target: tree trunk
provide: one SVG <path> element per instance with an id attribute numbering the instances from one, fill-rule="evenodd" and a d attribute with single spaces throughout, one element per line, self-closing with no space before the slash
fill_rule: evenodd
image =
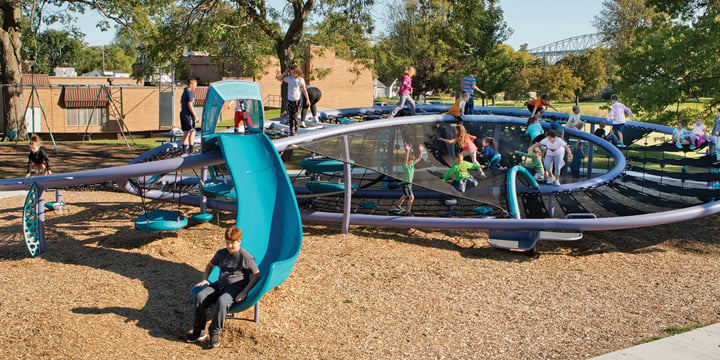
<path id="1" fill-rule="evenodd" d="M 21 30 L 20 24 L 21 18 L 21 10 L 19 1 L 0 1 L 0 9 L 3 14 L 3 20 L 2 29 L 0 32 L 0 72 L 1 70 L 0 81 L 5 85 L 3 88 L 3 98 L 4 102 L 3 111 L 3 122 L 5 131 L 16 131 L 18 136 L 24 138 L 26 135 L 26 127 L 23 120 L 24 116 L 24 106 L 22 96 L 22 89 L 19 85 L 22 77 L 20 68 Z"/>
<path id="2" fill-rule="evenodd" d="M 275 46 L 279 61 L 280 61 L 281 73 L 294 64 L 294 48 L 302 39 L 303 35 L 304 23 L 315 5 L 316 0 L 303 0 L 305 1 L 296 0 L 291 2 L 293 9 L 293 18 L 288 27 L 283 37 L 277 37 Z M 287 108 L 287 84 L 282 81 L 281 88 L 281 112 Z"/>
<path id="3" fill-rule="evenodd" d="M 285 72 L 294 62 L 294 52 L 290 48 L 285 46 L 285 42 L 284 39 L 278 39 L 276 42 L 276 51 L 279 61 L 280 68 L 281 74 Z M 283 81 L 281 84 L 281 113 L 287 110 L 288 96 L 288 90 L 287 83 Z"/>

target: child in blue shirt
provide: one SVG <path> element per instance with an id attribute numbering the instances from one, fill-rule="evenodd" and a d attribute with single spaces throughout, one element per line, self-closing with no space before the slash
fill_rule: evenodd
<path id="1" fill-rule="evenodd" d="M 673 141 L 678 149 L 682 149 L 683 145 L 690 145 L 689 149 L 693 151 L 696 147 L 697 140 L 697 136 L 684 128 L 684 122 L 679 120 L 676 127 L 673 131 Z"/>
<path id="2" fill-rule="evenodd" d="M 543 128 L 539 121 L 539 117 L 535 116 L 531 116 L 533 117 L 528 118 L 527 124 L 527 128 L 524 134 L 528 135 L 532 143 L 535 143 L 540 141 L 545 137 Z"/>
<path id="3" fill-rule="evenodd" d="M 584 142 L 578 142 L 573 150 L 572 154 L 573 158 L 570 167 L 571 173 L 573 178 L 580 178 L 580 168 L 582 164 L 582 160 L 586 157 L 584 150 Z"/>
<path id="4" fill-rule="evenodd" d="M 496 147 L 495 140 L 490 137 L 484 137 L 482 141 L 483 148 L 481 154 L 486 161 L 486 165 L 488 169 L 499 169 L 500 165 L 501 155 L 497 152 Z"/>

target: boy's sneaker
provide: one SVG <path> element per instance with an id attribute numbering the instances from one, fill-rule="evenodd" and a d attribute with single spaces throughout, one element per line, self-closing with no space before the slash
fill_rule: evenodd
<path id="1" fill-rule="evenodd" d="M 689 147 L 690 150 L 695 150 L 696 148 L 696 146 L 691 144 Z"/>
<path id="2" fill-rule="evenodd" d="M 555 181 L 554 179 L 553 185 L 559 186 L 560 184 L 560 182 L 557 178 Z"/>
<path id="3" fill-rule="evenodd" d="M 194 331 L 190 334 L 189 334 L 186 340 L 189 343 L 194 343 L 207 340 L 208 337 L 204 330 L 199 331 L 193 330 Z"/>
<path id="4" fill-rule="evenodd" d="M 622 143 L 618 143 L 617 147 L 620 148 L 625 148 L 626 146 L 626 145 Z"/>
<path id="5" fill-rule="evenodd" d="M 219 346 L 220 345 L 219 340 L 219 335 L 213 335 L 210 337 L 210 341 L 208 344 L 208 348 L 215 348 Z"/>
<path id="6" fill-rule="evenodd" d="M 551 178 L 547 178 L 546 181 L 546 182 L 548 185 L 553 183 L 555 181 L 554 177 L 549 177 Z"/>
<path id="7" fill-rule="evenodd" d="M 302 121 L 300 125 L 300 127 L 305 128 L 308 126 L 306 124 L 305 121 Z"/>
<path id="8" fill-rule="evenodd" d="M 683 147 L 681 143 L 677 142 L 675 144 L 678 149 L 682 149 Z"/>

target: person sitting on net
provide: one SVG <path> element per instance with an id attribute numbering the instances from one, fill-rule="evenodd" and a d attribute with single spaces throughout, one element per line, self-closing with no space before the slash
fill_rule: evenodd
<path id="1" fill-rule="evenodd" d="M 573 113 L 569 114 L 568 119 L 566 125 L 569 128 L 577 129 L 579 130 L 583 128 L 584 124 L 585 123 L 581 120 L 580 113 L 580 107 L 578 106 L 573 106 L 572 108 L 572 112 Z"/>
<path id="2" fill-rule="evenodd" d="M 673 131 L 673 137 L 672 139 L 678 149 L 682 149 L 684 145 L 690 145 L 688 149 L 693 150 L 696 148 L 697 140 L 697 136 L 693 133 L 685 129 L 684 126 L 685 125 L 683 121 L 678 121 L 676 127 Z"/>
<path id="3" fill-rule="evenodd" d="M 52 174 L 50 167 L 49 158 L 47 154 L 41 146 L 41 138 L 37 135 L 32 135 L 30 141 L 30 152 L 28 156 L 26 179 L 32 175 L 37 176 L 44 176 Z"/>
<path id="4" fill-rule="evenodd" d="M 470 97 L 470 94 L 466 92 L 463 92 L 456 102 L 452 105 L 448 111 L 448 114 L 454 116 L 459 123 L 462 123 L 463 119 L 462 117 L 465 106 L 468 101 Z"/>
<path id="5" fill-rule="evenodd" d="M 695 124 L 693 129 L 693 133 L 697 138 L 697 146 L 699 147 L 710 140 L 708 135 L 707 128 L 704 124 L 702 116 L 698 116 Z"/>
<path id="6" fill-rule="evenodd" d="M 242 231 L 234 226 L 227 229 L 225 233 L 226 248 L 218 250 L 206 266 L 203 276 L 203 280 L 194 286 L 199 287 L 206 286 L 195 295 L 192 332 L 186 340 L 191 343 L 207 340 L 208 336 L 205 332 L 207 311 L 214 303 L 215 307 L 214 314 L 209 329 L 210 340 L 208 347 L 213 348 L 219 346 L 219 335 L 222 330 L 224 321 L 231 306 L 235 303 L 244 300 L 250 290 L 260 278 L 260 272 L 253 256 L 240 246 Z M 220 276 L 216 282 L 209 283 L 208 279 L 215 265 L 220 268 Z"/>
<path id="7" fill-rule="evenodd" d="M 598 127 L 594 132 L 593 134 L 607 141 L 616 146 L 617 146 L 619 140 L 615 134 L 614 133 L 606 134 L 606 132 L 605 128 L 608 124 L 608 122 L 604 120 L 599 123 Z"/>
<path id="8" fill-rule="evenodd" d="M 486 175 L 482 172 L 480 163 L 473 163 L 464 161 L 464 156 L 462 152 L 456 154 L 455 162 L 443 177 L 443 181 L 449 181 L 455 188 L 457 190 L 463 193 L 465 192 L 468 186 L 477 186 L 478 182 L 468 171 L 474 169 L 479 169 L 483 178 Z"/>

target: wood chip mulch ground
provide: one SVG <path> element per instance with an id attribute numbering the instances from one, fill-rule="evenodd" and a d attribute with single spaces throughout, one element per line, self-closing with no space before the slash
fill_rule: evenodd
<path id="1" fill-rule="evenodd" d="M 223 246 L 222 229 L 234 223 L 234 214 L 219 212 L 213 222 L 165 234 L 143 233 L 132 229 L 132 220 L 141 213 L 140 198 L 121 193 L 65 191 L 65 210 L 47 213 L 48 253 L 31 259 L 23 242 L 21 221 L 22 196 L 0 199 L 0 347 L 3 359 L 170 359 L 209 358 L 296 359 L 583 359 L 637 344 L 641 340 L 664 334 L 666 328 L 717 323 L 720 313 L 720 244 L 718 216 L 644 229 L 590 233 L 582 241 L 569 243 L 541 242 L 535 256 L 498 250 L 487 246 L 487 232 L 403 230 L 353 226 L 349 235 L 340 235 L 338 227 L 305 224 L 303 248 L 291 277 L 261 301 L 261 323 L 252 323 L 252 310 L 226 322 L 219 349 L 209 350 L 184 342 L 191 320 L 190 286 L 201 279 L 201 271 L 216 249 Z M 182 207 L 187 215 L 196 210 Z M 11 161 L 7 153 L 0 162 Z"/>

